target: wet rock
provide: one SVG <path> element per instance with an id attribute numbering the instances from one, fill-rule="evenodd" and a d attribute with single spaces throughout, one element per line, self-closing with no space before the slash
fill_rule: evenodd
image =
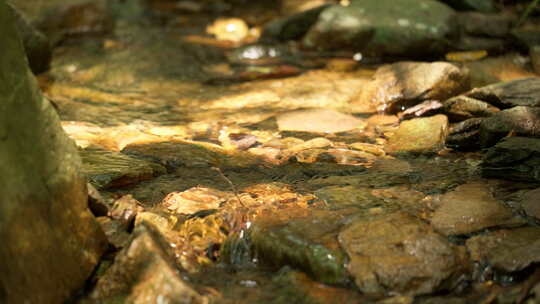
<path id="1" fill-rule="evenodd" d="M 120 153 L 105 150 L 95 147 L 90 147 L 80 151 L 81 156 L 83 160 L 83 172 L 97 189 L 103 189 L 113 187 L 118 187 L 136 183 L 152 178 L 157 175 L 165 173 L 166 169 L 161 165 L 146 161 L 136 159 Z"/>
<path id="2" fill-rule="evenodd" d="M 486 13 L 492 13 L 497 11 L 493 0 L 444 0 L 443 2 L 447 4 L 457 10 L 462 10 L 466 11 L 473 10 Z"/>
<path id="3" fill-rule="evenodd" d="M 218 209 L 222 203 L 226 201 L 230 197 L 227 193 L 210 188 L 200 187 L 195 187 L 182 192 L 173 192 L 168 194 L 161 203 L 166 208 L 177 213 L 185 214 L 187 215 L 194 214 L 200 211 L 212 209 Z"/>
<path id="4" fill-rule="evenodd" d="M 227 59 L 231 64 L 242 65 L 273 65 L 286 62 L 294 57 L 294 55 L 286 45 L 276 44 L 257 43 L 238 47 L 227 54 Z"/>
<path id="5" fill-rule="evenodd" d="M 482 169 L 482 175 L 487 177 L 523 181 L 537 182 L 540 181 L 540 168 L 538 165 L 540 161 L 540 139 L 521 137 L 506 137 L 496 145 L 488 150 L 484 157 L 481 165 Z"/>
<path id="6" fill-rule="evenodd" d="M 446 116 L 442 115 L 436 115 L 436 116 L 424 118 L 417 118 L 402 122 L 396 132 L 390 138 L 385 148 L 386 152 L 391 154 L 410 153 L 435 153 L 444 147 L 446 137 L 448 133 L 448 120 Z"/>
<path id="7" fill-rule="evenodd" d="M 363 129 L 366 124 L 363 120 L 334 110 L 326 109 L 309 109 L 307 110 L 299 110 L 281 114 L 277 118 L 278 127 L 280 131 L 299 131 L 306 132 L 329 133 L 334 133 L 343 132 L 355 129 Z"/>
<path id="8" fill-rule="evenodd" d="M 110 218 L 105 216 L 97 217 L 97 220 L 105 234 L 109 243 L 115 248 L 119 249 L 124 247 L 130 242 L 131 236 L 127 231 L 124 224 L 117 220 L 114 220 Z"/>
<path id="9" fill-rule="evenodd" d="M 431 223 L 436 230 L 446 235 L 466 234 L 478 231 L 487 228 L 503 224 L 512 217 L 511 211 L 494 198 L 488 186 L 483 183 L 469 183 L 460 186 L 453 190 L 443 195 L 440 200 L 440 205 L 436 210 L 431 219 Z"/>
<path id="10" fill-rule="evenodd" d="M 249 27 L 244 20 L 237 18 L 218 18 L 211 24 L 206 27 L 206 33 L 214 35 L 217 40 L 226 40 L 238 43 L 246 39 L 249 34 Z"/>
<path id="11" fill-rule="evenodd" d="M 138 213 L 143 211 L 144 209 L 139 202 L 130 195 L 125 195 L 115 201 L 109 213 L 110 217 L 120 222 L 126 230 L 130 230 L 133 226 L 136 217 Z"/>
<path id="12" fill-rule="evenodd" d="M 370 103 L 379 110 L 391 113 L 395 113 L 426 100 L 437 100 L 441 101 L 465 91 L 469 88 L 468 75 L 468 70 L 460 68 L 452 64 L 444 62 L 423 63 L 417 62 L 400 62 L 393 64 L 384 66 L 378 69 L 369 83 L 365 85 L 357 98 L 351 103 Z"/>
<path id="13" fill-rule="evenodd" d="M 65 4 L 50 8 L 36 23 L 38 28 L 50 39 L 54 46 L 63 40 L 69 38 L 75 38 L 83 36 L 94 36 L 112 33 L 114 26 L 114 21 L 106 8 L 106 2 L 100 1 L 89 1 L 85 2 L 79 2 L 66 5 Z"/>
<path id="14" fill-rule="evenodd" d="M 471 259 L 475 261 L 487 263 L 496 269 L 508 272 L 512 272 L 522 270 L 530 265 L 539 261 L 540 253 L 540 229 L 537 227 L 526 227 L 509 230 L 500 230 L 472 237 L 466 241 L 466 246 L 470 253 Z"/>
<path id="15" fill-rule="evenodd" d="M 443 284 L 453 281 L 452 276 L 461 272 L 463 266 L 459 251 L 444 238 L 433 231 L 428 224 L 404 212 L 399 212 L 376 217 L 370 217 L 357 220 L 340 233 L 339 238 L 340 243 L 346 251 L 350 259 L 347 268 L 355 280 L 357 286 L 363 293 L 398 293 L 406 295 L 413 295 L 429 293 L 444 288 Z"/>
<path id="16" fill-rule="evenodd" d="M 449 134 L 446 139 L 446 145 L 450 148 L 462 151 L 469 151 L 476 150 L 481 148 L 479 142 L 479 131 L 480 125 L 484 118 L 471 118 L 451 125 L 450 128 Z"/>
<path id="17" fill-rule="evenodd" d="M 87 207 L 86 179 L 80 172 L 81 164 L 75 145 L 62 131 L 57 113 L 49 103 L 44 101 L 30 72 L 22 44 L 15 25 L 15 20 L 4 1 L 0 1 L 0 42 L 2 49 L 0 59 L 0 93 L 1 98 L 0 123 L 0 170 L 2 174 L 2 188 L 0 196 L 0 237 L 2 243 L 0 253 L 0 303 L 58 303 L 65 302 L 82 288 L 98 262 L 106 246 L 105 236 Z"/>
<path id="18" fill-rule="evenodd" d="M 398 117 L 402 120 L 408 119 L 421 116 L 428 116 L 436 114 L 443 106 L 441 102 L 437 100 L 426 100 L 399 113 Z"/>
<path id="19" fill-rule="evenodd" d="M 531 190 L 526 192 L 522 194 L 521 199 L 521 205 L 523 209 L 527 215 L 534 218 L 538 220 L 540 220 L 540 188 L 536 188 L 538 189 Z"/>
<path id="20" fill-rule="evenodd" d="M 98 281 L 90 296 L 90 300 L 97 303 L 121 302 L 126 303 L 157 303 L 161 302 L 172 303 L 207 303 L 208 300 L 195 291 L 181 276 L 181 270 L 176 267 L 167 250 L 157 234 L 145 226 L 140 226 L 135 230 L 133 239 L 129 245 L 116 256 L 114 263 Z"/>
<path id="21" fill-rule="evenodd" d="M 384 156 L 385 152 L 380 145 L 365 143 L 361 142 L 357 142 L 349 145 L 349 147 L 355 150 L 361 151 L 364 152 L 369 153 L 376 156 Z"/>
<path id="22" fill-rule="evenodd" d="M 283 41 L 300 39 L 317 20 L 322 10 L 328 7 L 328 5 L 321 5 L 294 15 L 274 20 L 267 24 L 264 28 L 261 36 L 260 41 Z"/>
<path id="23" fill-rule="evenodd" d="M 31 70 L 35 74 L 39 74 L 48 70 L 49 68 L 52 56 L 52 51 L 47 37 L 33 27 L 27 19 L 14 7 L 8 3 L 7 6 L 15 18 L 17 29 L 21 38 Z"/>
<path id="24" fill-rule="evenodd" d="M 513 108 L 501 111 L 482 121 L 479 131 L 479 142 L 482 147 L 490 147 L 506 136 L 513 135 L 535 137 L 540 137 L 540 108 L 536 108 L 523 106 L 518 106 Z"/>
<path id="25" fill-rule="evenodd" d="M 311 139 L 293 146 L 287 150 L 292 153 L 298 153 L 305 150 L 316 149 L 321 149 L 330 147 L 334 144 L 333 143 L 332 141 L 323 137 L 318 137 Z"/>
<path id="26" fill-rule="evenodd" d="M 444 102 L 444 112 L 448 117 L 452 121 L 460 121 L 465 120 L 476 117 L 488 117 L 500 111 L 498 108 L 493 106 L 486 102 L 476 99 L 464 96 L 458 96 L 449 99 Z"/>
<path id="27" fill-rule="evenodd" d="M 304 37 L 303 44 L 307 47 L 322 50 L 337 50 L 347 49 L 377 56 L 391 55 L 416 57 L 424 55 L 440 54 L 447 48 L 446 39 L 454 32 L 450 21 L 455 12 L 449 7 L 436 1 L 427 0 L 419 1 L 401 1 L 397 2 L 388 0 L 366 1 L 351 0 L 348 7 L 337 5 L 326 8 L 319 16 L 318 20 Z"/>
<path id="28" fill-rule="evenodd" d="M 508 16 L 499 14 L 488 14 L 476 12 L 466 12 L 464 13 L 457 13 L 456 18 L 460 30 L 466 34 L 476 36 L 499 37 L 505 38 L 509 34 L 513 19 Z"/>
<path id="29" fill-rule="evenodd" d="M 259 217 L 253 224 L 249 234 L 255 256 L 264 264 L 278 268 L 287 265 L 303 270 L 316 280 L 330 284 L 345 284 L 349 279 L 344 265 L 345 261 L 345 255 L 340 249 L 336 238 L 337 230 L 343 223 L 343 217 L 338 214 L 324 211 L 310 216 L 303 214 L 298 215 L 294 213 L 266 218 Z"/>
<path id="30" fill-rule="evenodd" d="M 465 96 L 485 101 L 495 106 L 503 109 L 518 106 L 523 106 L 536 107 L 540 106 L 540 78 L 530 77 L 531 78 L 526 78 L 503 82 L 496 83 L 491 85 L 473 89 L 465 94 Z"/>

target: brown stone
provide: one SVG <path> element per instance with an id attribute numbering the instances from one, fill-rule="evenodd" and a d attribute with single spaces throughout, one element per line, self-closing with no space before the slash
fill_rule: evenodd
<path id="1" fill-rule="evenodd" d="M 435 212 L 431 220 L 432 225 L 440 232 L 446 235 L 466 234 L 490 227 L 496 226 L 502 224 L 512 217 L 511 211 L 505 207 L 493 197 L 490 190 L 486 184 L 480 183 L 469 183 L 460 186 L 442 196 L 441 201 L 441 205 Z"/>

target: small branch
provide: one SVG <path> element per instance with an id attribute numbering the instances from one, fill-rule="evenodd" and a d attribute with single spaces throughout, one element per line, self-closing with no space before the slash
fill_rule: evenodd
<path id="1" fill-rule="evenodd" d="M 521 16 L 518 22 L 516 23 L 515 28 L 519 27 L 527 18 L 533 10 L 538 4 L 540 0 L 532 0 L 530 4 L 527 7 L 524 12 Z"/>
<path id="2" fill-rule="evenodd" d="M 217 171 L 220 176 L 221 177 L 229 184 L 235 196 L 239 202 L 242 207 L 246 207 L 245 205 L 240 198 L 239 193 L 234 185 L 230 179 L 224 175 L 220 168 L 216 167 L 212 167 L 213 170 Z"/>

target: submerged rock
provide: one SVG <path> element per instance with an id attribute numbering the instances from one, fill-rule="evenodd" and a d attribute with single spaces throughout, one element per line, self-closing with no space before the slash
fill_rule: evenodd
<path id="1" fill-rule="evenodd" d="M 522 270 L 532 264 L 540 262 L 540 228 L 536 227 L 526 227 L 509 230 L 500 230 L 472 237 L 466 241 L 466 245 L 470 253 L 472 260 L 487 263 L 497 269 L 507 272 L 512 272 Z"/>
<path id="2" fill-rule="evenodd" d="M 461 274 L 463 265 L 459 251 L 442 236 L 434 232 L 430 226 L 421 220 L 404 212 L 398 212 L 392 214 L 360 219 L 354 222 L 339 234 L 339 241 L 349 256 L 350 260 L 347 267 L 360 290 L 365 293 L 398 293 L 408 295 L 415 295 L 433 292 L 445 287 L 443 283 L 454 283 L 453 275 Z"/>
<path id="3" fill-rule="evenodd" d="M 516 137 L 506 137 L 496 145 L 488 150 L 484 157 L 481 165 L 482 169 L 482 175 L 487 177 L 523 181 L 537 182 L 540 181 L 540 150 L 540 139 L 536 138 Z"/>
<path id="4" fill-rule="evenodd" d="M 230 195 L 224 192 L 209 188 L 203 187 L 194 187 L 182 192 L 177 192 L 177 191 L 169 193 L 163 200 L 161 204 L 168 209 L 177 213 L 189 215 L 206 210 L 216 209 L 230 197 Z"/>
<path id="5" fill-rule="evenodd" d="M 448 235 L 466 234 L 478 231 L 487 228 L 503 224 L 512 217 L 512 212 L 498 201 L 493 196 L 488 186 L 482 183 L 469 183 L 460 186 L 442 196 L 439 209 L 437 208 L 431 219 L 431 223 L 435 229 L 443 234 Z"/>
<path id="6" fill-rule="evenodd" d="M 364 303 L 364 299 L 357 291 L 320 284 L 319 282 L 314 281 L 305 274 L 301 272 L 292 270 L 288 267 L 284 267 L 273 279 L 273 282 L 278 284 L 280 290 L 272 302 L 277 303 L 317 304 L 332 303 L 355 304 Z"/>
<path id="7" fill-rule="evenodd" d="M 345 256 L 337 242 L 337 230 L 343 223 L 343 215 L 324 211 L 310 216 L 303 215 L 295 216 L 294 212 L 287 215 L 274 216 L 269 218 L 261 218 L 253 223 L 249 236 L 253 246 L 254 255 L 262 264 L 278 268 L 287 265 L 303 270 L 316 280 L 330 284 L 346 284 L 349 279 L 345 266 Z"/>
<path id="8" fill-rule="evenodd" d="M 115 259 L 114 263 L 98 281 L 90 296 L 90 300 L 97 303 L 179 303 L 186 304 L 207 303 L 208 299 L 197 293 L 181 276 L 181 270 L 177 268 L 158 235 L 146 226 L 142 225 L 135 230 L 133 239 L 129 245 L 119 253 Z"/>
<path id="9" fill-rule="evenodd" d="M 0 238 L 2 242 L 0 249 L 0 303 L 63 303 L 76 294 L 83 286 L 97 264 L 106 247 L 105 235 L 88 209 L 88 199 L 85 179 L 81 172 L 81 162 L 74 143 L 63 132 L 55 109 L 42 98 L 36 83 L 29 70 L 23 47 L 16 29 L 15 20 L 4 1 L 0 1 L 0 42 L 2 49 L 0 59 L 0 163 L 1 176 L 0 207 Z"/>
<path id="10" fill-rule="evenodd" d="M 355 129 L 363 129 L 367 123 L 363 120 L 334 110 L 326 109 L 308 109 L 306 110 L 299 110 L 280 114 L 277 118 L 277 123 L 280 131 L 299 131 L 306 132 L 329 133 L 335 133 L 349 131 Z"/>
<path id="11" fill-rule="evenodd" d="M 377 110 L 392 113 L 398 112 L 427 100 L 437 100 L 442 101 L 465 91 L 469 88 L 468 71 L 460 68 L 453 64 L 445 62 L 422 63 L 420 62 L 400 62 L 393 64 L 384 66 L 378 69 L 369 83 L 363 87 L 359 95 L 350 103 L 354 104 L 368 103 L 373 105 Z"/>
<path id="12" fill-rule="evenodd" d="M 418 57 L 424 55 L 442 54 L 447 48 L 447 38 L 455 32 L 450 22 L 454 14 L 453 9 L 439 2 L 430 0 L 423 0 L 419 1 L 411 0 L 394 1 L 390 0 L 352 0 L 348 6 L 335 5 L 327 8 L 319 14 L 319 18 L 304 37 L 303 44 L 307 47 L 322 50 L 338 50 L 347 49 L 377 56 L 392 55 Z"/>
<path id="13" fill-rule="evenodd" d="M 410 153 L 435 153 L 444 148 L 445 140 L 448 133 L 448 120 L 446 116 L 442 115 L 436 115 L 436 116 L 424 118 L 417 118 L 402 122 L 396 132 L 390 138 L 385 148 L 386 152 L 391 154 Z"/>
<path id="14" fill-rule="evenodd" d="M 523 210 L 527 215 L 536 219 L 536 220 L 540 220 L 540 188 L 536 188 L 536 189 L 528 191 L 527 191 L 521 195 L 521 206 Z"/>
<path id="15" fill-rule="evenodd" d="M 149 179 L 166 172 L 166 168 L 158 164 L 130 157 L 121 153 L 109 151 L 94 147 L 90 147 L 80 151 L 83 162 L 83 171 L 93 185 L 98 189 L 123 186 L 140 182 Z"/>

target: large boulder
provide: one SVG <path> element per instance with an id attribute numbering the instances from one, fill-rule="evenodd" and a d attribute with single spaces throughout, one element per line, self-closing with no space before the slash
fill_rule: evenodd
<path id="1" fill-rule="evenodd" d="M 448 38 L 456 33 L 453 24 L 454 10 L 442 3 L 432 0 L 403 0 L 399 1 L 387 0 L 352 0 L 348 6 L 337 5 L 326 8 L 319 16 L 318 20 L 311 28 L 305 36 L 303 42 L 305 46 L 323 50 L 339 50 L 346 49 L 364 52 L 369 55 L 382 56 L 386 55 L 411 56 L 418 57 L 423 55 L 440 54 L 448 48 Z"/>
<path id="2" fill-rule="evenodd" d="M 40 94 L 26 62 L 23 46 L 16 30 L 14 16 L 9 12 L 4 0 L 0 0 L 0 43 L 3 47 L 0 59 L 0 170 L 0 239 L 2 243 L 0 250 L 0 303 L 62 303 L 82 287 L 96 265 L 106 245 L 105 237 L 87 207 L 86 181 L 80 172 L 80 162 L 75 145 L 61 129 L 58 116 L 53 108 Z"/>
<path id="3" fill-rule="evenodd" d="M 24 46 L 29 63 L 30 68 L 34 74 L 38 74 L 44 72 L 49 69 L 52 54 L 52 50 L 48 38 L 43 34 L 32 26 L 25 16 L 22 14 L 14 7 L 8 3 L 8 8 L 14 16 L 16 21 L 16 26 Z"/>

